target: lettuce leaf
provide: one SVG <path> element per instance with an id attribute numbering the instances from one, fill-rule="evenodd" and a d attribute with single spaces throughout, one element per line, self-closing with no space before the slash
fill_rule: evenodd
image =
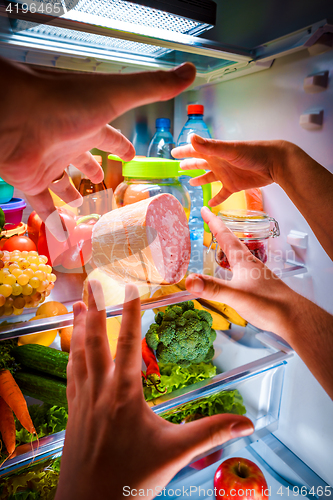
<path id="1" fill-rule="evenodd" d="M 17 346 L 18 340 L 17 338 L 14 339 L 4 340 L 0 342 L 0 370 L 5 370 L 5 369 L 9 370 L 13 375 L 18 368 L 20 367 L 16 362 L 14 357 L 10 354 L 12 349 Z"/>
<path id="2" fill-rule="evenodd" d="M 48 405 L 44 403 L 41 405 L 33 405 L 29 406 L 29 412 L 39 438 L 61 431 L 66 429 L 68 414 L 66 409 L 62 407 Z M 33 436 L 25 429 L 22 426 L 16 418 L 16 434 L 17 444 L 29 443 L 33 440 L 37 440 L 37 436 Z"/>
<path id="3" fill-rule="evenodd" d="M 242 415 L 246 413 L 246 409 L 243 403 L 242 395 L 237 390 L 233 390 L 229 391 L 225 391 L 191 402 L 185 404 L 177 408 L 162 415 L 161 416 L 170 422 L 179 424 L 183 422 L 198 419 L 207 416 L 223 413 L 230 413 Z"/>
<path id="4" fill-rule="evenodd" d="M 181 366 L 177 364 L 169 363 L 168 364 L 160 362 L 159 365 L 161 376 L 161 383 L 158 388 L 161 390 L 166 389 L 165 394 L 215 376 L 216 374 L 216 367 L 211 363 L 202 363 L 193 364 L 187 367 Z M 161 394 L 153 387 L 144 387 L 144 396 L 147 401 L 159 397 Z"/>
<path id="5" fill-rule="evenodd" d="M 0 481 L 0 500 L 52 500 L 54 499 L 59 478 L 60 462 L 60 458 L 53 460 L 49 460 L 45 463 L 36 465 L 32 467 L 28 467 L 19 472 Z"/>

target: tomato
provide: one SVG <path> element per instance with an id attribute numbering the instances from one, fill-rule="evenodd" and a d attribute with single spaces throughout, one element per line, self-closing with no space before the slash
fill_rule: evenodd
<path id="1" fill-rule="evenodd" d="M 27 230 L 29 237 L 35 244 L 37 246 L 40 227 L 42 223 L 42 221 L 38 214 L 34 211 L 30 214 L 30 215 L 28 219 L 27 226 Z"/>
<path id="2" fill-rule="evenodd" d="M 11 252 L 15 250 L 24 251 L 37 251 L 36 246 L 34 242 L 28 237 L 15 235 L 15 236 L 10 237 L 5 243 L 2 248 L 4 250 Z"/>

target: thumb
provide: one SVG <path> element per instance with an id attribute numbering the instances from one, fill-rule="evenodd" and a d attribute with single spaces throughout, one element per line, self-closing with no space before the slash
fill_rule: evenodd
<path id="1" fill-rule="evenodd" d="M 190 274 L 187 278 L 185 282 L 186 289 L 194 295 L 205 299 L 223 303 L 231 304 L 234 303 L 242 292 L 236 289 L 232 288 L 230 282 L 206 275 Z"/>
<path id="2" fill-rule="evenodd" d="M 195 79 L 196 70 L 194 65 L 190 63 L 185 63 L 169 71 L 149 71 L 127 74 L 113 74 L 73 75 L 69 77 L 62 77 L 61 81 L 57 80 L 57 84 L 66 87 L 66 105 L 70 104 L 70 110 L 75 103 L 75 108 L 81 109 L 83 100 L 90 122 L 90 127 L 104 125 L 123 113 L 133 108 L 157 101 L 163 101 L 171 99 L 187 88 Z"/>
<path id="3" fill-rule="evenodd" d="M 221 445 L 231 439 L 247 436 L 254 432 L 254 427 L 252 422 L 246 417 L 238 415 L 226 414 L 219 414 L 188 423 L 184 426 L 180 434 L 181 444 L 188 451 L 183 455 L 187 455 L 188 462 L 195 457 L 208 451 L 209 450 Z"/>

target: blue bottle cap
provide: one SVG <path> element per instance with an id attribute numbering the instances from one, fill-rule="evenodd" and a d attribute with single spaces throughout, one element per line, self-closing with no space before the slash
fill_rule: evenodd
<path id="1" fill-rule="evenodd" d="M 170 119 L 166 118 L 159 118 L 157 119 L 156 120 L 156 128 L 170 128 L 171 124 Z"/>

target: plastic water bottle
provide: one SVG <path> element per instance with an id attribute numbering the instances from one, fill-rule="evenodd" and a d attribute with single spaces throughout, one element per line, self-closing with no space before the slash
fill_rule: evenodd
<path id="1" fill-rule="evenodd" d="M 140 118 L 136 124 L 131 140 L 137 154 L 135 155 L 146 156 L 151 134 L 148 127 L 147 120 L 144 118 Z"/>
<path id="2" fill-rule="evenodd" d="M 191 207 L 189 223 L 191 242 L 191 260 L 187 271 L 199 273 L 203 272 L 203 239 L 204 231 L 203 220 L 201 216 L 201 209 L 203 205 L 203 195 L 201 186 L 194 187 L 189 184 L 190 177 L 185 175 L 180 177 L 180 181 L 187 189 L 190 195 L 191 201 Z M 177 146 L 181 146 L 190 143 L 190 135 L 195 133 L 204 138 L 212 138 L 209 130 L 203 119 L 204 111 L 204 105 L 188 105 L 188 119 L 181 131 L 177 142 Z"/>
<path id="3" fill-rule="evenodd" d="M 175 146 L 174 140 L 172 135 L 170 131 L 170 119 L 166 118 L 157 118 L 156 121 L 156 132 L 151 141 L 149 145 L 148 150 L 147 157 L 153 157 L 173 159 L 171 155 L 171 151 Z"/>

